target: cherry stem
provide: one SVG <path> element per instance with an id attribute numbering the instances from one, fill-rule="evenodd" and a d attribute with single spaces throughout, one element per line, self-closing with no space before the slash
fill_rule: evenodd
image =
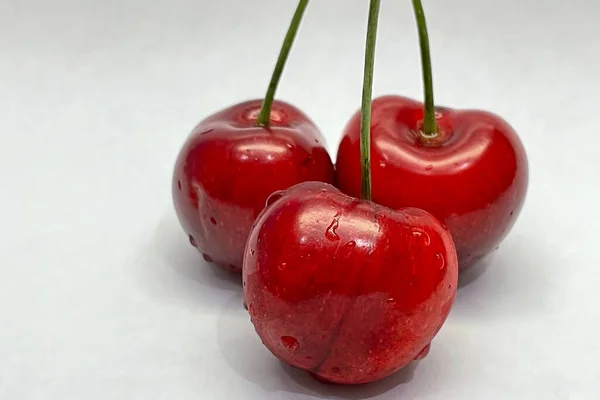
<path id="1" fill-rule="evenodd" d="M 431 56 L 427 25 L 425 16 L 421 0 L 412 0 L 415 15 L 418 28 L 421 55 L 424 90 L 424 100 L 425 104 L 424 115 L 424 120 L 422 129 L 422 133 L 428 136 L 434 136 L 438 133 L 438 129 L 436 120 L 433 87 L 433 78 Z"/>
<path id="2" fill-rule="evenodd" d="M 370 4 L 366 44 L 362 100 L 361 115 L 360 145 L 361 161 L 361 175 L 362 179 L 361 186 L 361 198 L 367 200 L 371 200 L 372 196 L 371 185 L 371 152 L 370 145 L 372 96 L 373 88 L 373 76 L 375 61 L 375 51 L 377 35 L 380 5 L 380 0 L 371 0 Z"/>
<path id="3" fill-rule="evenodd" d="M 290 25 L 282 46 L 268 89 L 265 99 L 264 99 L 260 113 L 257 119 L 257 126 L 268 127 L 270 123 L 270 117 L 273 103 L 278 86 L 290 52 L 294 42 L 302 20 L 305 11 L 310 0 L 300 0 Z"/>

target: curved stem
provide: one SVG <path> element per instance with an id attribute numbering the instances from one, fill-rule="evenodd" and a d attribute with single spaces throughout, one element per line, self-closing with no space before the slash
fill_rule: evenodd
<path id="1" fill-rule="evenodd" d="M 300 0 L 287 33 L 285 38 L 271 79 L 266 96 L 263 103 L 260 113 L 257 120 L 257 126 L 268 127 L 270 123 L 270 116 L 273 102 L 280 80 L 282 74 L 290 52 L 294 42 L 302 20 L 305 11 L 310 0 Z"/>
<path id="2" fill-rule="evenodd" d="M 424 116 L 423 133 L 429 136 L 434 136 L 438 131 L 435 114 L 434 96 L 433 91 L 432 65 L 430 51 L 430 47 L 426 20 L 421 0 L 412 0 L 415 15 L 418 27 L 421 54 L 425 105 Z"/>
<path id="3" fill-rule="evenodd" d="M 375 51 L 377 35 L 380 5 L 380 0 L 371 0 L 370 5 L 366 44 L 364 74 L 361 115 L 360 147 L 361 153 L 361 175 L 362 179 L 361 186 L 361 198 L 367 200 L 371 200 L 371 171 L 370 142 L 372 97 L 373 85 L 373 73 L 375 61 Z"/>

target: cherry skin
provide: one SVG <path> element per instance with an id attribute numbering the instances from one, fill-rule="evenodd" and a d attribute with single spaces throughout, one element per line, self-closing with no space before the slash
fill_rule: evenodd
<path id="1" fill-rule="evenodd" d="M 427 353 L 429 345 L 446 320 L 456 294 L 458 271 L 456 254 L 450 233 L 431 214 L 418 209 L 408 208 L 396 211 L 371 202 L 349 197 L 329 184 L 309 182 L 297 185 L 281 193 L 277 193 L 269 200 L 271 204 L 258 218 L 247 243 L 243 271 L 244 295 L 253 324 L 264 344 L 276 357 L 289 364 L 307 371 L 319 380 L 343 384 L 358 384 L 371 382 L 389 376 L 414 360 L 422 359 Z"/>
<path id="2" fill-rule="evenodd" d="M 374 100 L 372 107 L 371 138 L 373 201 L 391 208 L 416 207 L 429 211 L 447 226 L 452 234 L 457 250 L 460 270 L 467 269 L 487 254 L 496 249 L 515 223 L 524 203 L 528 186 L 528 163 L 524 148 L 517 134 L 503 119 L 488 112 L 472 110 L 453 110 L 438 106 L 436 115 L 439 132 L 436 138 L 428 138 L 420 134 L 424 112 L 422 103 L 400 96 L 385 96 Z M 336 164 L 338 187 L 345 193 L 355 196 L 360 193 L 361 175 L 359 160 L 360 113 L 356 113 L 347 126 L 338 151 Z"/>
<path id="3" fill-rule="evenodd" d="M 262 107 L 262 100 L 254 100 L 232 106 L 209 117 L 196 126 L 181 150 L 175 166 L 172 192 L 177 215 L 192 244 L 201 252 L 206 260 L 237 272 L 241 271 L 244 246 L 253 223 L 272 193 L 305 181 L 333 182 L 334 171 L 331 159 L 324 145 L 324 139 L 314 123 L 303 113 L 292 105 L 279 101 L 273 103 L 269 127 L 258 127 L 256 121 Z"/>

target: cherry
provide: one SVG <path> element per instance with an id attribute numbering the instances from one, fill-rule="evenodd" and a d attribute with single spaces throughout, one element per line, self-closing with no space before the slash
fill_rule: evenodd
<path id="1" fill-rule="evenodd" d="M 424 112 L 421 103 L 398 96 L 386 96 L 374 100 L 372 129 L 373 201 L 394 208 L 412 206 L 426 209 L 441 220 L 452 232 L 458 253 L 461 269 L 467 268 L 497 247 L 513 226 L 523 205 L 527 189 L 528 175 L 527 159 L 522 144 L 513 130 L 501 119 L 491 114 L 479 111 L 457 111 L 438 108 L 439 133 L 434 139 L 426 139 L 418 132 Z M 338 186 L 346 193 L 357 196 L 360 192 L 359 133 L 359 115 L 351 119 L 339 147 L 336 164 Z"/>
<path id="2" fill-rule="evenodd" d="M 305 370 L 321 381 L 348 384 L 368 383 L 383 378 L 399 370 L 412 361 L 424 358 L 429 351 L 431 342 L 447 318 L 455 297 L 458 277 L 458 260 L 451 235 L 435 217 L 425 211 L 413 208 L 393 210 L 370 201 L 370 164 L 368 146 L 362 146 L 362 199 L 348 196 L 329 184 L 313 182 L 302 183 L 272 195 L 253 227 L 246 246 L 243 271 L 244 299 L 256 330 L 266 347 L 277 357 L 291 365 Z M 363 95 L 361 143 L 368 144 L 374 55 L 380 0 L 371 0 L 365 62 L 365 77 Z"/>
<path id="3" fill-rule="evenodd" d="M 396 211 L 371 202 L 350 197 L 329 184 L 308 182 L 294 186 L 283 193 L 259 217 L 247 243 L 243 272 L 245 302 L 256 330 L 266 347 L 278 358 L 291 365 L 308 371 L 319 380 L 345 384 L 361 384 L 381 379 L 397 371 L 412 361 L 426 357 L 431 342 L 448 316 L 456 293 L 458 270 L 456 254 L 450 233 L 430 214 L 422 210 L 407 208 Z"/>
<path id="4" fill-rule="evenodd" d="M 392 208 L 417 207 L 429 211 L 444 223 L 451 231 L 457 249 L 460 267 L 464 270 L 498 247 L 517 219 L 524 203 L 528 185 L 528 161 L 522 142 L 510 125 L 501 118 L 488 112 L 473 110 L 455 110 L 434 106 L 428 38 L 423 9 L 419 0 L 413 0 L 420 32 L 425 86 L 425 104 L 401 96 L 384 96 L 373 101 L 370 148 L 372 153 L 373 201 Z M 360 112 L 357 112 L 346 127 L 338 151 L 336 163 L 338 187 L 345 193 L 356 196 L 360 193 L 361 182 L 360 149 Z"/>
<path id="5" fill-rule="evenodd" d="M 325 142 L 317 127 L 307 116 L 294 106 L 274 99 L 276 89 L 308 1 L 302 0 L 298 6 L 278 60 L 265 100 L 255 100 L 241 103 L 222 110 L 200 122 L 193 131 L 181 150 L 176 163 L 173 180 L 173 198 L 178 217 L 193 246 L 198 248 L 206 260 L 238 272 L 241 270 L 244 246 L 253 222 L 264 207 L 268 196 L 274 192 L 304 181 L 333 182 L 334 174 L 332 162 L 325 147 Z"/>

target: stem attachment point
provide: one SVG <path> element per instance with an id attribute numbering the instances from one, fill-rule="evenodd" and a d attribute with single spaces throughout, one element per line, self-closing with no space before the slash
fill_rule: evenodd
<path id="1" fill-rule="evenodd" d="M 282 46 L 264 101 L 259 115 L 257 121 L 257 126 L 268 127 L 270 123 L 270 118 L 272 106 L 277 89 L 285 66 L 300 26 L 305 11 L 310 0 L 300 0 L 287 33 Z"/>

